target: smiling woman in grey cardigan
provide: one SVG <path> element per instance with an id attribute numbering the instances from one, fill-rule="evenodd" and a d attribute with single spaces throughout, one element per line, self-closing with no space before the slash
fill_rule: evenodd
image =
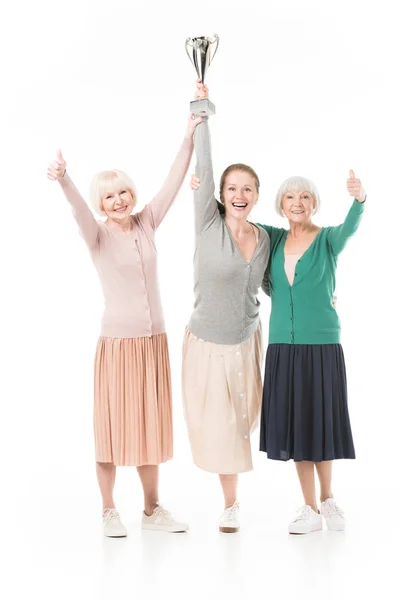
<path id="1" fill-rule="evenodd" d="M 206 118 L 197 128 L 194 142 L 197 159 L 196 172 L 201 181 L 199 189 L 194 192 L 196 241 L 194 263 L 194 309 L 185 334 L 183 353 L 183 394 L 186 419 L 194 462 L 201 468 L 219 475 L 225 498 L 225 509 L 219 524 L 221 532 L 233 532 L 239 530 L 237 492 L 238 473 L 252 470 L 250 435 L 258 422 L 262 390 L 261 372 L 262 344 L 258 295 L 269 256 L 269 235 L 262 229 L 246 220 L 258 200 L 259 180 L 252 168 L 242 164 L 230 165 L 221 177 L 220 196 L 226 212 L 222 215 L 215 200 L 210 138 L 208 124 Z M 197 98 L 208 94 L 206 86 L 198 82 Z"/>

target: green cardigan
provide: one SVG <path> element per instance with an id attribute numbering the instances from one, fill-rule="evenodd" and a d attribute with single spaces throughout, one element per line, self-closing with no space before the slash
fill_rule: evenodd
<path id="1" fill-rule="evenodd" d="M 289 285 L 284 266 L 284 247 L 288 230 L 260 224 L 270 236 L 271 247 L 269 271 L 269 279 L 272 304 L 269 329 L 269 344 L 340 344 L 340 322 L 336 311 L 332 304 L 336 281 L 335 275 L 338 255 L 344 248 L 347 241 L 357 230 L 366 204 L 354 201 L 343 224 L 335 227 L 325 227 L 320 230 L 310 246 L 297 262 L 293 285 Z"/>

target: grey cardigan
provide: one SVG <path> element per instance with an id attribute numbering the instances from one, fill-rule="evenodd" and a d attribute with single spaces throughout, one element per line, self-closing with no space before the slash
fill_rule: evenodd
<path id="1" fill-rule="evenodd" d="M 244 259 L 225 221 L 224 215 L 219 212 L 214 193 L 215 189 L 213 175 L 209 126 L 206 118 L 196 129 L 194 143 L 197 158 L 196 173 L 200 180 L 200 188 L 194 192 L 196 242 L 194 260 L 194 292 L 195 298 L 194 309 L 188 325 L 188 330 L 201 339 L 219 344 L 237 344 L 247 339 L 257 330 L 259 322 L 259 301 L 257 297 L 269 259 L 270 245 L 269 235 L 259 226 L 259 237 L 256 249 L 250 263 Z"/>

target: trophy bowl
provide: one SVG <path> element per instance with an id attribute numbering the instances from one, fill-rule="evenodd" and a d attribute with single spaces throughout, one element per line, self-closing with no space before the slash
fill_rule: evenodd
<path id="1" fill-rule="evenodd" d="M 187 38 L 185 45 L 186 52 L 195 68 L 199 79 L 204 84 L 206 74 L 210 65 L 214 58 L 219 45 L 219 36 L 215 33 L 212 38 L 204 37 Z M 197 116 L 207 116 L 215 114 L 215 106 L 207 97 L 190 102 L 190 111 Z"/>

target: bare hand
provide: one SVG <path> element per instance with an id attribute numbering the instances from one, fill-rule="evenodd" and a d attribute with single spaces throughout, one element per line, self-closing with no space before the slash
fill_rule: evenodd
<path id="1" fill-rule="evenodd" d="M 200 179 L 194 174 L 191 175 L 190 186 L 192 190 L 196 190 L 199 189 L 200 185 Z"/>
<path id="2" fill-rule="evenodd" d="M 59 180 L 64 177 L 66 170 L 66 162 L 63 157 L 60 148 L 57 151 L 57 156 L 56 160 L 51 163 L 50 164 L 47 171 L 47 176 L 50 180 L 55 181 Z"/>
<path id="3" fill-rule="evenodd" d="M 198 124 L 202 122 L 203 120 L 202 118 L 197 116 L 193 114 L 191 114 L 188 121 L 186 135 L 184 136 L 188 139 L 192 139 L 196 128 Z"/>
<path id="4" fill-rule="evenodd" d="M 349 170 L 349 178 L 347 181 L 347 187 L 349 194 L 359 202 L 361 203 L 365 201 L 366 195 L 361 183 L 361 180 L 356 178 L 353 170 Z"/>
<path id="5" fill-rule="evenodd" d="M 200 81 L 202 80 L 197 78 L 196 83 L 196 90 L 195 99 L 198 100 L 205 98 L 208 98 L 208 87 Z"/>

